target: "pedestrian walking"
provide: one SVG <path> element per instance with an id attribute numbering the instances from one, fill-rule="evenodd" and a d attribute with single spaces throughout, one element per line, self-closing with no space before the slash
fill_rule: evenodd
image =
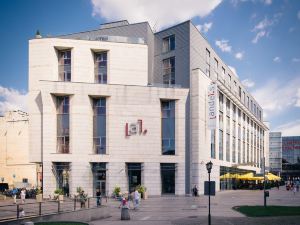
<path id="1" fill-rule="evenodd" d="M 21 193 L 21 203 L 24 204 L 25 203 L 26 193 L 26 189 L 24 188 L 22 188 Z"/>
<path id="2" fill-rule="evenodd" d="M 294 185 L 293 192 L 295 196 L 297 190 L 296 185 Z"/>
<path id="3" fill-rule="evenodd" d="M 25 212 L 23 208 L 21 206 L 19 209 L 19 217 L 25 217 Z"/>
<path id="4" fill-rule="evenodd" d="M 14 204 L 18 203 L 16 201 L 18 190 L 14 187 L 12 191 L 12 195 L 14 202 Z"/>
<path id="5" fill-rule="evenodd" d="M 198 195 L 198 190 L 197 185 L 194 185 L 193 189 L 192 190 L 194 196 L 197 197 Z"/>
<path id="6" fill-rule="evenodd" d="M 140 195 L 136 187 L 134 194 L 134 208 L 135 210 L 138 209 L 140 201 Z"/>
<path id="7" fill-rule="evenodd" d="M 84 193 L 84 190 L 82 190 L 79 195 L 79 197 L 81 208 L 85 208 L 85 204 L 87 200 L 87 194 Z"/>
<path id="8" fill-rule="evenodd" d="M 102 199 L 101 193 L 100 189 L 97 189 L 96 192 L 97 207 L 99 207 L 101 205 Z"/>

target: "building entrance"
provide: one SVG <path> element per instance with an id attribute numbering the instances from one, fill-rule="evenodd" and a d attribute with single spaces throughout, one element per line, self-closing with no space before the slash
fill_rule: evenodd
<path id="1" fill-rule="evenodd" d="M 102 195 L 106 195 L 106 163 L 92 163 L 93 179 L 93 192 L 95 196 L 96 194 L 96 190 L 99 189 Z"/>
<path id="2" fill-rule="evenodd" d="M 141 185 L 141 178 L 142 168 L 141 163 L 127 163 L 128 177 L 128 181 L 129 189 L 128 189 L 130 193 L 133 192 L 138 185 Z"/>
<path id="3" fill-rule="evenodd" d="M 161 174 L 162 194 L 175 194 L 175 163 L 162 163 L 161 166 Z"/>
<path id="4" fill-rule="evenodd" d="M 71 171 L 69 162 L 54 162 L 53 165 L 53 172 L 55 176 L 58 190 L 59 189 L 62 189 L 64 194 L 64 195 L 69 196 L 69 183 L 70 171 Z"/>

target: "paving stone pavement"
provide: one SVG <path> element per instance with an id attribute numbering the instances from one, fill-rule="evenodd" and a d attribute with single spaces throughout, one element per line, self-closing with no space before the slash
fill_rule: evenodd
<path id="1" fill-rule="evenodd" d="M 120 210 L 116 201 L 110 201 L 108 205 L 111 209 L 112 216 L 106 219 L 97 221 L 92 221 L 91 225 L 117 225 L 121 224 L 144 225 L 190 225 L 207 224 L 208 205 L 208 196 L 201 196 L 199 197 L 166 197 L 152 198 L 142 201 L 141 206 L 139 210 L 130 210 L 131 220 L 129 221 L 120 221 Z M 242 214 L 232 210 L 232 206 L 243 205 L 263 205 L 263 191 L 257 190 L 238 190 L 234 191 L 225 191 L 216 193 L 216 196 L 211 198 L 211 203 L 212 225 L 250 225 L 254 224 L 265 225 L 291 225 L 300 224 L 300 216 L 294 217 L 273 217 L 253 218 L 247 217 Z M 268 205 L 277 205 L 300 206 L 300 193 L 293 194 L 293 192 L 287 191 L 281 187 L 281 190 L 274 189 L 270 190 L 270 196 L 268 199 Z"/>

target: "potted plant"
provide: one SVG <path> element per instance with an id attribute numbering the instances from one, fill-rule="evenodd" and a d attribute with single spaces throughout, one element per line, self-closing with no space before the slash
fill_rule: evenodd
<path id="1" fill-rule="evenodd" d="M 42 202 L 43 201 L 43 197 L 42 190 L 40 188 L 40 187 L 36 189 L 36 201 L 38 202 Z"/>
<path id="2" fill-rule="evenodd" d="M 56 189 L 54 192 L 56 199 L 60 201 L 63 201 L 63 194 L 64 194 L 62 189 Z"/>
<path id="3" fill-rule="evenodd" d="M 147 188 L 143 185 L 139 185 L 137 188 L 138 192 L 140 193 L 142 198 L 145 199 L 149 198 L 148 197 L 147 192 Z"/>
<path id="4" fill-rule="evenodd" d="M 121 188 L 118 186 L 116 186 L 113 191 L 113 193 L 115 197 L 119 197 L 120 196 Z"/>

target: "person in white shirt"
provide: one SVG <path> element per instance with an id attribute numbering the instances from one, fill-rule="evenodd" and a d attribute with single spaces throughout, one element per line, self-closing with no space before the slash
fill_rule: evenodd
<path id="1" fill-rule="evenodd" d="M 25 202 L 26 195 L 26 191 L 24 187 L 21 191 L 21 203 L 24 204 Z"/>
<path id="2" fill-rule="evenodd" d="M 138 209 L 140 200 L 140 195 L 137 189 L 135 189 L 134 196 L 134 209 Z"/>

